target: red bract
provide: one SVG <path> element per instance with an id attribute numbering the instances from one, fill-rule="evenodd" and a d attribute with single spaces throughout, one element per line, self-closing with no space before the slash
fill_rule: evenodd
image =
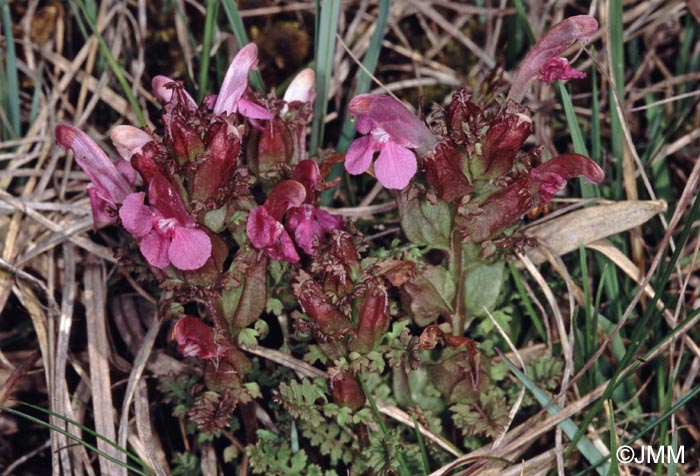
<path id="1" fill-rule="evenodd" d="M 211 240 L 207 233 L 197 228 L 193 219 L 186 211 L 180 197 L 164 177 L 156 175 L 149 184 L 149 206 L 144 205 L 145 194 L 143 192 L 130 194 L 124 201 L 119 213 L 123 226 L 139 241 L 139 248 L 149 264 L 159 269 L 164 269 L 170 264 L 181 270 L 193 270 L 202 267 L 211 255 L 212 247 Z"/>
<path id="2" fill-rule="evenodd" d="M 330 335 L 351 328 L 351 320 L 345 315 L 335 306 L 327 301 L 324 296 L 321 286 L 310 276 L 305 271 L 300 271 L 297 277 L 297 282 L 292 287 L 293 292 L 299 301 L 304 311 L 314 322 L 322 333 Z"/>
<path id="3" fill-rule="evenodd" d="M 376 279 L 369 279 L 363 284 L 368 288 L 361 299 L 362 305 L 359 312 L 357 325 L 354 338 L 350 344 L 350 349 L 362 353 L 366 353 L 371 351 L 379 341 L 388 328 L 390 321 L 390 317 L 388 307 L 388 298 L 386 290 Z"/>
<path id="4" fill-rule="evenodd" d="M 300 259 L 292 240 L 282 223 L 269 214 L 265 206 L 259 206 L 251 211 L 247 222 L 246 231 L 253 247 L 263 250 L 268 256 L 274 259 L 286 261 L 292 263 L 297 263 Z"/>
<path id="5" fill-rule="evenodd" d="M 184 357 L 188 357 L 192 356 L 202 360 L 205 359 L 220 358 L 224 353 L 224 348 L 216 341 L 213 330 L 200 319 L 194 316 L 185 316 L 178 321 L 173 327 L 171 333 L 171 339 L 175 340 L 178 344 L 178 349 Z"/>
<path id="6" fill-rule="evenodd" d="M 559 56 L 569 45 L 578 40 L 586 41 L 597 31 L 598 23 L 592 16 L 580 15 L 568 18 L 553 26 L 534 46 L 523 61 L 513 82 L 508 98 L 520 103 L 524 97 L 530 82 L 538 76 L 546 77 L 550 82 L 554 79 L 567 79 L 573 77 L 570 67 L 557 70 L 561 63 L 551 63 L 551 61 Z"/>
<path id="7" fill-rule="evenodd" d="M 95 231 L 98 225 L 112 223 L 116 221 L 118 207 L 132 191 L 132 187 L 135 177 L 131 168 L 126 164 L 119 166 L 115 165 L 92 139 L 79 129 L 68 125 L 61 124 L 56 127 L 55 132 L 56 140 L 61 147 L 72 150 L 76 161 L 81 168 L 90 179 L 92 183 L 86 188 L 90 199 L 94 223 L 93 228 Z"/>

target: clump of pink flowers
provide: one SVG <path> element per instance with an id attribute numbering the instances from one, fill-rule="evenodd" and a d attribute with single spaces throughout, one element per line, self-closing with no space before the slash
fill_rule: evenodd
<path id="1" fill-rule="evenodd" d="M 584 78 L 560 55 L 572 42 L 592 38 L 598 23 L 589 16 L 577 16 L 554 26 L 533 48 L 516 73 L 510 90 L 490 101 L 478 102 L 466 88 L 455 91 L 447 108 L 435 107 L 426 120 L 418 117 L 394 97 L 361 93 L 350 101 L 348 110 L 356 119 L 357 137 L 344 156 L 345 171 L 354 176 L 370 171 L 385 188 L 394 190 L 407 247 L 435 247 L 445 259 L 430 259 L 396 249 L 370 250 L 356 226 L 321 206 L 321 193 L 333 185 L 326 182 L 327 165 L 306 152 L 306 130 L 312 113 L 315 79 L 312 69 L 299 72 L 282 98 L 253 92 L 246 79 L 258 61 L 256 45 L 247 45 L 234 57 L 218 93 L 197 104 L 178 81 L 159 75 L 152 80 L 152 91 L 162 104 L 162 129 L 155 131 L 122 125 L 111 130 L 111 139 L 120 158 L 114 161 L 85 133 L 67 124 L 55 127 L 57 144 L 70 151 L 91 182 L 87 187 L 95 228 L 119 223 L 137 245 L 141 257 L 127 256 L 130 265 L 149 269 L 162 287 L 173 291 L 175 303 L 200 303 L 201 317 L 180 310 L 170 335 L 183 356 L 201 360 L 206 387 L 233 406 L 250 403 L 255 393 L 245 380 L 253 365 L 245 349 L 252 333 L 260 337 L 266 325 L 259 324 L 275 309 L 290 323 L 282 332 L 286 339 L 313 340 L 326 366 L 334 402 L 356 411 L 366 404 L 357 376 L 371 366 L 364 362 L 389 361 L 398 374 L 417 364 L 419 349 L 446 348 L 442 361 L 433 362 L 435 386 L 452 403 L 465 403 L 490 383 L 486 380 L 467 389 L 465 373 L 479 381 L 475 345 L 465 334 L 465 316 L 476 313 L 464 299 L 472 290 L 461 289 L 470 273 L 502 265 L 502 251 L 523 245 L 517 236 L 518 225 L 529 210 L 552 199 L 575 176 L 598 184 L 605 178 L 599 165 L 580 154 L 566 153 L 544 160 L 541 148 L 525 146 L 533 131 L 533 121 L 523 101 L 531 81 Z M 407 325 L 391 339 L 385 338 L 392 324 L 411 322 L 419 332 L 414 336 Z"/>

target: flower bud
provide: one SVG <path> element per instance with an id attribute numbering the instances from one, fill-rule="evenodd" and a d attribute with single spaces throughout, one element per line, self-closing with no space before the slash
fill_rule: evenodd
<path id="1" fill-rule="evenodd" d="M 349 408 L 354 411 L 358 410 L 364 406 L 366 398 L 358 381 L 354 375 L 348 371 L 341 370 L 330 376 L 330 386 L 333 399 L 337 404 Z"/>
<path id="2" fill-rule="evenodd" d="M 388 328 L 390 321 L 390 316 L 388 310 L 388 299 L 385 287 L 372 279 L 366 282 L 367 290 L 363 296 L 359 298 L 362 304 L 360 310 L 354 339 L 350 342 L 349 347 L 352 350 L 364 354 L 372 350 L 381 338 Z"/>

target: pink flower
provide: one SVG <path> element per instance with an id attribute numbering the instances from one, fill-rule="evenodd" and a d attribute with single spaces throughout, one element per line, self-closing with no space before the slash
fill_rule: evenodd
<path id="1" fill-rule="evenodd" d="M 149 264 L 162 270 L 170 264 L 181 270 L 193 270 L 202 267 L 211 255 L 212 247 L 211 240 L 207 233 L 197 228 L 193 219 L 186 211 L 180 197 L 169 182 L 162 175 L 156 175 L 151 180 L 149 186 L 149 206 L 144 205 L 144 192 L 130 194 L 124 201 L 119 213 L 123 225 L 139 242 L 139 248 Z"/>
<path id="2" fill-rule="evenodd" d="M 315 240 L 319 239 L 332 230 L 341 228 L 342 222 L 341 218 L 330 214 L 321 209 L 305 203 L 304 205 L 290 209 L 286 221 L 287 228 L 294 234 L 294 240 L 298 246 L 302 248 L 306 254 L 311 255 L 315 252 Z"/>
<path id="3" fill-rule="evenodd" d="M 580 15 L 568 18 L 553 26 L 534 46 L 522 62 L 514 80 L 508 98 L 517 102 L 521 102 L 531 81 L 539 75 L 551 80 L 556 79 L 567 79 L 576 76 L 571 76 L 573 70 L 569 67 L 559 71 L 554 68 L 563 66 L 560 62 L 551 63 L 575 40 L 586 41 L 597 31 L 598 23 L 594 18 L 586 15 Z M 558 76 L 561 72 L 562 76 Z"/>
<path id="4" fill-rule="evenodd" d="M 243 97 L 248 87 L 248 75 L 251 69 L 256 67 L 258 60 L 258 52 L 256 44 L 250 43 L 241 49 L 234 58 L 227 71 L 212 111 L 216 114 L 230 114 L 240 112 L 243 116 L 254 119 L 271 119 L 274 115 L 263 107 Z"/>
<path id="5" fill-rule="evenodd" d="M 573 153 L 558 156 L 546 162 L 531 170 L 529 175 L 531 183 L 530 188 L 534 188 L 533 192 L 539 194 L 539 198 L 542 202 L 549 203 L 553 195 L 564 188 L 568 179 L 581 176 L 585 178 L 587 182 L 597 184 L 602 182 L 604 178 L 604 172 L 594 161 L 582 155 Z"/>
<path id="6" fill-rule="evenodd" d="M 119 166 L 115 165 L 92 139 L 79 129 L 62 123 L 55 128 L 55 134 L 58 144 L 63 148 L 73 150 L 76 162 L 90 179 L 92 183 L 87 186 L 87 191 L 90 198 L 95 230 L 99 224 L 108 224 L 116 221 L 116 211 L 119 206 L 132 191 L 132 185 L 135 179 L 135 174 L 128 164 Z"/>
<path id="7" fill-rule="evenodd" d="M 259 206 L 252 210 L 249 216 L 246 229 L 247 234 L 253 246 L 258 249 L 262 249 L 268 256 L 274 259 L 286 261 L 292 263 L 297 263 L 300 259 L 291 238 L 281 222 L 277 220 L 269 214 L 265 206 Z"/>
<path id="8" fill-rule="evenodd" d="M 257 207 L 251 211 L 246 226 L 247 235 L 255 249 L 262 249 L 270 258 L 296 263 L 300 258 L 288 233 L 281 221 L 285 214 L 290 208 L 297 207 L 303 204 L 306 197 L 306 192 L 304 186 L 296 180 L 286 180 L 279 183 L 270 194 L 263 205 Z"/>
<path id="9" fill-rule="evenodd" d="M 185 316 L 174 325 L 171 332 L 171 339 L 177 341 L 178 345 L 178 349 L 184 357 L 188 357 L 193 356 L 199 359 L 209 359 L 221 357 L 223 354 L 224 348 L 216 342 L 213 330 L 200 319 L 194 316 Z"/>
<path id="10" fill-rule="evenodd" d="M 287 112 L 288 108 L 287 104 L 298 102 L 305 103 L 314 101 L 316 95 L 315 90 L 315 73 L 312 69 L 308 68 L 298 73 L 292 81 L 285 92 L 283 98 L 286 103 L 281 112 L 281 114 L 285 114 Z"/>
<path id="11" fill-rule="evenodd" d="M 366 135 L 355 140 L 350 146 L 346 154 L 345 167 L 348 173 L 356 175 L 367 171 L 372 163 L 375 151 L 379 151 L 379 155 L 374 164 L 374 171 L 378 181 L 387 188 L 402 189 L 407 186 L 417 169 L 416 157 L 410 149 L 415 149 L 419 155 L 426 155 L 436 143 L 436 139 L 427 127 L 414 115 L 400 103 L 391 97 L 372 94 L 362 94 L 352 99 L 349 106 L 351 114 L 358 117 L 356 128 L 358 132 Z"/>

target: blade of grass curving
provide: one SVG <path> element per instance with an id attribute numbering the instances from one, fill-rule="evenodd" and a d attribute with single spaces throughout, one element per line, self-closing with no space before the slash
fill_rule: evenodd
<path id="1" fill-rule="evenodd" d="M 135 473 L 142 476 L 150 476 L 154 473 L 150 467 L 137 458 L 131 458 L 141 465 L 141 469 L 135 466 L 122 462 L 100 450 L 97 447 L 65 430 L 23 412 L 10 408 L 4 406 L 0 406 L 0 410 L 14 415 L 59 433 L 76 442 L 100 456 L 114 463 L 126 468 Z M 102 439 L 111 445 L 123 452 L 129 454 L 127 451 L 117 446 L 112 442 L 93 432 L 87 431 L 95 436 Z M 67 421 L 72 421 L 59 415 L 56 416 Z"/>
<path id="2" fill-rule="evenodd" d="M 82 0 L 71 0 L 77 4 L 90 28 L 97 39 L 100 49 L 110 68 L 117 80 L 135 114 L 140 126 L 145 126 L 147 122 L 144 114 L 132 89 L 127 80 L 121 67 L 112 54 L 109 46 L 104 39 L 97 27 L 96 23 L 90 15 L 85 4 Z"/>
<path id="3" fill-rule="evenodd" d="M 14 37 L 12 30 L 12 20 L 10 12 L 9 5 L 7 0 L 1 0 L 2 30 L 3 28 L 5 39 L 5 90 L 7 101 L 7 112 L 11 128 L 11 135 L 15 138 L 21 136 L 21 130 L 19 92 L 19 86 L 16 51 Z"/>
<path id="4" fill-rule="evenodd" d="M 229 22 L 230 27 L 236 39 L 239 48 L 241 48 L 251 42 L 250 41 L 240 14 L 235 0 L 222 0 L 222 4 Z M 265 87 L 260 72 L 257 70 L 252 70 L 249 75 L 249 79 L 253 87 L 265 93 Z"/>
<path id="5" fill-rule="evenodd" d="M 126 457 L 143 466 L 147 466 L 138 456 L 127 449 L 120 446 L 116 443 L 90 428 L 77 421 L 71 419 L 65 416 L 39 406 L 38 406 L 24 402 L 17 402 L 22 405 L 30 408 L 34 410 L 62 420 L 67 423 L 77 427 L 94 437 L 103 441 L 126 455 Z"/>
<path id="6" fill-rule="evenodd" d="M 545 328 L 531 301 L 529 296 L 526 291 L 524 286 L 522 283 L 522 279 L 519 272 L 513 262 L 509 262 L 509 266 L 510 272 L 526 311 L 532 322 L 536 330 L 544 342 L 547 342 L 547 337 Z"/>
<path id="7" fill-rule="evenodd" d="M 522 25 L 525 31 L 529 41 L 531 45 L 534 45 L 536 42 L 535 36 L 533 32 L 526 12 L 523 4 L 521 0 L 514 0 L 514 5 L 517 13 L 517 17 L 519 21 Z"/>
<path id="8" fill-rule="evenodd" d="M 668 410 L 646 425 L 639 431 L 627 440 L 623 442 L 623 446 L 630 446 L 650 431 L 655 429 L 660 423 L 668 418 L 674 413 L 679 410 L 700 393 L 700 387 L 696 387 L 688 392 L 675 402 Z M 597 468 L 608 460 L 611 456 L 608 456 L 598 461 L 591 466 L 573 476 L 582 476 Z M 611 447 L 610 455 L 614 454 Z"/>
<path id="9" fill-rule="evenodd" d="M 599 92 L 598 81 L 598 72 L 596 67 L 594 65 L 591 69 L 592 101 L 591 106 L 592 115 L 591 120 L 591 159 L 600 165 L 602 158 L 602 141 Z M 593 45 L 591 48 L 591 56 L 595 57 L 596 51 Z"/>
<path id="10" fill-rule="evenodd" d="M 608 400 L 606 405 L 607 409 L 609 423 L 610 439 L 610 455 L 617 455 L 617 437 L 616 432 L 615 417 L 613 407 L 613 402 L 610 400 Z M 619 476 L 619 468 L 617 460 L 611 460 L 609 476 Z"/>
<path id="11" fill-rule="evenodd" d="M 341 2 L 341 0 L 327 0 L 323 2 L 316 0 L 315 50 L 316 84 L 316 95 L 310 145 L 310 154 L 314 155 L 318 152 L 318 148 L 323 146 L 326 113 L 334 55 L 336 48 L 336 39 Z"/>
<path id="12" fill-rule="evenodd" d="M 661 311 L 657 309 L 657 303 L 660 298 L 690 235 L 693 223 L 697 220 L 699 215 L 700 197 L 696 196 L 680 236 L 677 242 L 676 247 L 669 260 L 659 270 L 654 288 L 655 294 L 648 304 L 642 316 L 638 319 L 629 339 L 629 344 L 623 357 L 619 360 L 617 369 L 610 378 L 607 386 L 600 398 L 584 416 L 579 432 L 575 436 L 565 454 L 567 458 L 573 450 L 573 445 L 577 443 L 579 438 L 583 437 L 583 430 L 589 425 L 599 412 L 602 406 L 602 402 L 609 398 L 620 383 L 633 373 L 640 364 L 639 359 L 634 366 L 633 362 L 637 357 L 637 353 L 649 335 L 648 326 L 650 319 L 660 317 Z M 652 348 L 652 350 L 644 355 L 653 355 L 653 350 L 663 344 L 675 335 L 678 329 L 682 328 L 682 325 L 665 335 L 661 342 Z M 690 316 L 694 317 L 695 313 Z M 629 365 L 629 369 L 625 370 Z"/>
<path id="13" fill-rule="evenodd" d="M 419 428 L 419 424 L 417 419 L 415 415 L 412 415 L 413 424 L 420 450 L 421 460 L 423 467 L 423 473 L 427 476 L 430 472 L 429 456 L 427 450 L 423 436 Z"/>
<path id="14" fill-rule="evenodd" d="M 511 362 L 501 351 L 499 354 L 510 370 L 523 384 L 546 410 L 551 415 L 556 415 L 561 411 L 560 407 L 551 400 L 549 396 L 540 389 L 535 382 L 534 382 Z M 600 452 L 586 436 L 580 436 L 575 446 L 581 453 L 591 464 L 599 462 L 604 456 Z M 580 428 L 569 418 L 565 418 L 558 425 L 571 440 L 586 427 Z M 597 469 L 600 476 L 607 476 L 610 464 L 604 464 Z"/>
<path id="15" fill-rule="evenodd" d="M 613 78 L 616 87 L 610 89 L 609 107 L 611 133 L 610 133 L 612 154 L 616 159 L 616 176 L 621 178 L 623 173 L 622 168 L 624 148 L 624 137 L 621 124 L 621 119 L 618 114 L 615 106 L 614 93 L 622 98 L 624 94 L 624 47 L 622 13 L 622 0 L 609 0 L 608 5 L 608 45 L 612 67 Z M 623 180 L 615 180 L 613 184 L 614 188 L 614 198 L 621 199 L 624 195 Z"/>
<path id="16" fill-rule="evenodd" d="M 213 43 L 213 37 L 215 32 L 216 20 L 219 2 L 215 0 L 206 0 L 205 21 L 200 60 L 199 80 L 197 96 L 200 103 L 208 89 L 208 78 L 211 48 Z"/>
<path id="17" fill-rule="evenodd" d="M 370 405 L 373 414 L 379 425 L 380 429 L 387 440 L 392 442 L 395 448 L 395 454 L 399 467 L 399 474 L 402 476 L 411 476 L 411 474 L 406 463 L 403 453 L 400 449 L 400 445 L 389 431 L 373 398 L 362 378 L 358 374 L 357 378 L 364 393 Z"/>
<path id="18" fill-rule="evenodd" d="M 380 0 L 379 9 L 374 31 L 371 38 L 369 46 L 359 70 L 354 91 L 350 94 L 350 98 L 369 92 L 371 82 L 371 75 L 375 72 L 385 33 L 387 21 L 390 9 L 391 0 Z M 344 121 L 336 148 L 337 152 L 346 152 L 355 135 L 355 124 L 348 110 Z M 327 180 L 332 181 L 343 174 L 343 163 L 337 163 L 332 168 Z M 335 192 L 335 187 L 322 193 L 321 202 L 322 206 L 330 206 Z M 354 206 L 354 194 L 347 180 L 343 182 L 349 199 L 349 206 Z"/>
<path id="19" fill-rule="evenodd" d="M 577 368 L 581 368 L 582 364 L 587 361 L 594 352 L 597 334 L 596 330 L 592 325 L 594 311 L 590 308 L 590 304 L 591 291 L 588 277 L 591 276 L 589 272 L 586 251 L 582 242 L 579 247 L 579 258 L 581 270 L 583 293 L 583 302 L 580 312 L 583 312 L 584 323 L 583 324 L 584 331 L 581 339 L 582 345 L 576 347 L 580 356 L 580 361 L 577 361 Z M 595 388 L 595 374 L 591 371 L 587 377 L 587 388 L 581 390 L 583 391 Z"/>

